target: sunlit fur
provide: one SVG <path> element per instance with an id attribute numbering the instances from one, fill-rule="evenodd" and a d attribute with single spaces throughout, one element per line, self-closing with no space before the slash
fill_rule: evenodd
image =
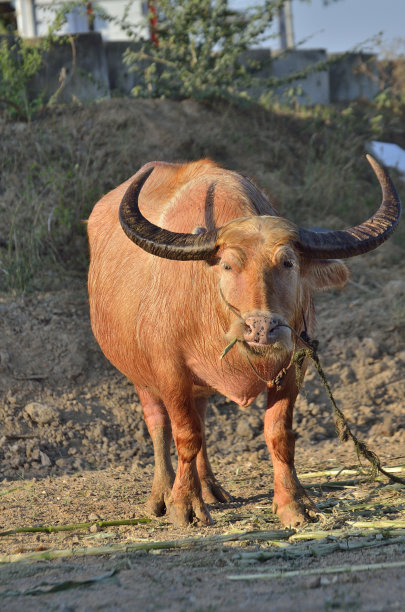
<path id="1" fill-rule="evenodd" d="M 266 387 L 249 366 L 246 353 L 254 358 L 256 371 L 267 380 L 274 378 L 282 367 L 288 364 L 294 341 L 287 326 L 280 328 L 280 336 L 274 346 L 249 348 L 241 344 L 220 361 L 220 356 L 232 336 L 244 336 L 240 321 L 220 296 L 220 287 L 226 300 L 244 317 L 251 312 L 269 312 L 292 326 L 299 334 L 304 330 L 303 313 L 310 333 L 314 330 L 314 315 L 311 290 L 343 285 L 347 277 L 347 268 L 340 262 L 314 262 L 302 259 L 293 245 L 298 231 L 293 224 L 281 218 L 265 196 L 247 179 L 233 172 L 222 169 L 209 160 L 184 165 L 153 162 L 140 170 L 138 174 L 152 165 L 156 167 L 141 191 L 139 201 L 141 213 L 153 223 L 173 231 L 190 233 L 197 227 L 220 228 L 216 258 L 211 261 L 173 261 L 149 255 L 126 237 L 118 221 L 118 207 L 127 187 L 136 175 L 106 195 L 96 205 L 88 221 L 90 250 L 89 289 L 90 313 L 93 332 L 107 358 L 132 381 L 138 391 L 155 402 L 163 402 L 169 415 L 179 456 L 179 467 L 172 495 L 174 500 L 181 499 L 185 476 L 201 445 L 202 435 L 200 420 L 195 416 L 194 396 L 220 392 L 246 407 Z M 285 440 L 277 443 L 267 434 L 270 453 L 284 453 Z M 286 381 L 285 391 L 293 405 L 296 393 L 294 379 Z M 214 182 L 215 190 L 213 207 L 206 211 L 206 192 Z M 147 420 L 152 437 L 154 418 L 153 414 Z M 224 270 L 223 263 L 231 260 L 232 270 Z M 269 403 L 279 402 L 278 398 L 269 393 Z M 194 473 L 189 486 L 196 487 Z"/>
<path id="2" fill-rule="evenodd" d="M 256 346 L 240 345 L 241 349 L 259 358 L 268 358 L 280 363 L 293 348 L 293 340 L 288 325 L 296 329 L 300 326 L 302 317 L 301 294 L 298 259 L 291 245 L 296 241 L 297 231 L 294 225 L 282 218 L 271 216 L 249 218 L 227 224 L 219 233 L 218 241 L 220 258 L 219 269 L 221 289 L 226 301 L 237 307 L 242 317 L 232 321 L 226 336 L 229 341 L 234 337 L 244 340 L 244 321 L 249 314 L 266 315 L 277 320 L 281 326 L 274 342 L 266 346 Z M 231 267 L 232 271 L 224 271 L 221 267 L 225 262 Z M 285 262 L 291 264 L 290 268 L 283 267 Z"/>

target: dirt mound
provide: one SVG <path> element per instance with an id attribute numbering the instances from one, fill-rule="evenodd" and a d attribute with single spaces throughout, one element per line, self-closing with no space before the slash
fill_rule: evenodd
<path id="1" fill-rule="evenodd" d="M 31 124 L 5 122 L 0 114 L 1 143 L 0 151 L 0 289 L 52 289 L 64 286 L 67 274 L 77 271 L 83 275 L 87 265 L 86 235 L 83 223 L 95 202 L 105 193 L 131 176 L 145 163 L 152 160 L 180 161 L 209 157 L 223 166 L 249 176 L 270 195 L 281 211 L 293 221 L 309 227 L 322 225 L 337 228 L 363 220 L 376 209 L 380 196 L 377 182 L 364 157 L 365 143 L 373 137 L 361 107 L 351 116 L 336 112 L 334 120 L 323 122 L 320 118 L 283 112 L 267 112 L 261 107 L 235 107 L 225 103 L 203 104 L 188 100 L 180 102 L 165 100 L 118 100 L 103 101 L 87 107 L 55 108 Z M 400 227 L 391 242 L 398 245 L 405 235 Z M 392 256 L 398 260 L 398 252 Z"/>

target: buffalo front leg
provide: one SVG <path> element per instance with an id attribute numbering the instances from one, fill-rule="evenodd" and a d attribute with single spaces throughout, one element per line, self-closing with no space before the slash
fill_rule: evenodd
<path id="1" fill-rule="evenodd" d="M 282 524 L 287 527 L 298 527 L 314 519 L 317 514 L 317 509 L 305 492 L 297 477 L 294 464 L 295 442 L 295 436 L 292 430 L 293 408 L 298 392 L 295 381 L 295 371 L 292 375 L 290 370 L 281 390 L 269 389 L 267 407 L 264 426 L 265 439 L 272 458 L 274 474 L 274 487 L 273 510 L 278 516 Z"/>
<path id="2" fill-rule="evenodd" d="M 206 444 L 205 427 L 205 421 L 207 406 L 207 398 L 197 398 L 195 401 L 195 406 L 200 416 L 202 427 L 202 441 L 200 450 L 197 456 L 197 469 L 201 484 L 202 490 L 202 495 L 205 502 L 213 504 L 219 502 L 224 503 L 232 501 L 232 497 L 218 482 L 212 470 L 208 457 Z"/>
<path id="3" fill-rule="evenodd" d="M 151 495 L 146 504 L 146 511 L 158 517 L 165 514 L 168 501 L 175 477 L 170 455 L 170 447 L 172 439 L 172 434 L 170 420 L 163 402 L 158 398 L 140 389 L 137 389 L 139 397 L 143 410 L 145 421 L 150 435 L 152 439 L 154 452 L 154 475 Z"/>
<path id="4" fill-rule="evenodd" d="M 172 395 L 169 400 L 165 402 L 172 426 L 173 435 L 178 455 L 178 464 L 176 476 L 167 506 L 169 519 L 177 526 L 185 526 L 193 521 L 194 516 L 202 525 L 212 524 L 212 520 L 202 497 L 201 483 L 198 475 L 196 458 L 201 448 L 203 436 L 203 425 L 199 414 L 191 397 L 185 400 L 180 398 L 176 403 Z"/>

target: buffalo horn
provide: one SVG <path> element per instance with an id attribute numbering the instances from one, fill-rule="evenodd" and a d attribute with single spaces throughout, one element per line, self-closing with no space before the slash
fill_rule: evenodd
<path id="1" fill-rule="evenodd" d="M 388 174 L 371 156 L 367 154 L 367 158 L 380 184 L 382 192 L 382 202 L 375 214 L 366 221 L 359 225 L 345 230 L 318 232 L 311 230 L 299 228 L 299 237 L 296 245 L 304 255 L 310 258 L 347 258 L 371 251 L 384 242 L 393 232 L 399 220 L 401 213 L 401 203 L 396 190 Z"/>
<path id="2" fill-rule="evenodd" d="M 211 257 L 216 249 L 217 231 L 213 230 L 202 234 L 189 234 L 173 232 L 159 227 L 151 223 L 140 213 L 138 201 L 140 192 L 144 184 L 154 169 L 153 167 L 144 172 L 140 177 L 131 183 L 124 195 L 119 210 L 119 219 L 125 234 L 138 246 L 149 253 L 163 258 L 177 260 L 205 260 Z M 207 198 L 213 198 L 215 185 L 211 185 L 208 190 Z"/>

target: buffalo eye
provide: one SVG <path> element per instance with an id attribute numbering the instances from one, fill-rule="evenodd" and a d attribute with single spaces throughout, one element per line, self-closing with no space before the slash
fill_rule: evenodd
<path id="1" fill-rule="evenodd" d="M 283 266 L 286 268 L 291 268 L 295 265 L 294 264 L 293 260 L 286 260 L 283 262 Z"/>
<path id="2" fill-rule="evenodd" d="M 227 271 L 231 270 L 232 269 L 230 265 L 224 262 L 222 264 L 223 269 Z"/>

